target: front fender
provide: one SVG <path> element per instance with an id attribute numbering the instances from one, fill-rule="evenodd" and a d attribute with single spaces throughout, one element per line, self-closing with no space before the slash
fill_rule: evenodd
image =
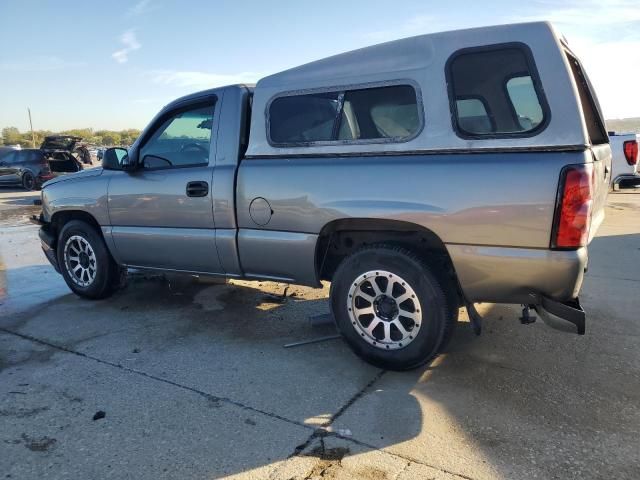
<path id="1" fill-rule="evenodd" d="M 89 213 L 101 226 L 109 225 L 108 206 L 108 187 L 109 177 L 101 174 L 101 169 L 97 172 L 93 172 L 94 169 L 63 177 L 61 180 L 55 179 L 45 183 L 43 187 L 42 194 L 43 220 L 50 223 L 53 217 L 60 212 L 69 211 L 77 211 Z"/>

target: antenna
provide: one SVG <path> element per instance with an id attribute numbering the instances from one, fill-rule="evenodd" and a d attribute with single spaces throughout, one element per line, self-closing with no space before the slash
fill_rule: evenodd
<path id="1" fill-rule="evenodd" d="M 35 148 L 35 138 L 33 128 L 31 115 L 30 108 L 28 108 L 28 112 L 30 125 L 32 140 L 32 148 Z"/>

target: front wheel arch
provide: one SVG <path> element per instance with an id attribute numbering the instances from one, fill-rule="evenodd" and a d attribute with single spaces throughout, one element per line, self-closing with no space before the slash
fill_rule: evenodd
<path id="1" fill-rule="evenodd" d="M 57 241 L 59 234 L 67 222 L 74 220 L 78 220 L 83 221 L 95 228 L 100 235 L 104 238 L 101 227 L 93 215 L 85 211 L 77 210 L 61 210 L 63 211 L 56 212 L 51 216 L 50 223 L 53 235 L 54 235 Z"/>

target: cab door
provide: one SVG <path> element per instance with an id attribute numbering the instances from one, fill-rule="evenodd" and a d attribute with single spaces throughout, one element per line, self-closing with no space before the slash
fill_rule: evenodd
<path id="1" fill-rule="evenodd" d="M 138 168 L 132 171 L 115 171 L 110 181 L 108 193 L 108 208 L 112 228 L 111 233 L 119 260 L 127 266 L 206 273 L 222 273 L 216 249 L 212 199 L 213 167 L 215 160 L 217 121 L 216 97 L 200 98 L 164 113 L 152 127 L 139 147 Z"/>
<path id="2" fill-rule="evenodd" d="M 18 169 L 19 151 L 14 151 L 16 152 L 12 152 L 0 159 L 0 184 L 10 184 L 19 183 L 20 179 L 18 173 Z"/>

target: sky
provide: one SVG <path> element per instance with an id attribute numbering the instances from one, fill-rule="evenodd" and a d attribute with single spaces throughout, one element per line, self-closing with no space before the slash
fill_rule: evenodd
<path id="1" fill-rule="evenodd" d="M 31 108 L 34 129 L 64 130 L 72 128 L 119 129 L 144 127 L 164 104 L 182 95 L 207 88 L 242 82 L 253 83 L 263 76 L 341 52 L 403 37 L 454 29 L 547 19 L 555 24 L 584 63 L 608 119 L 640 116 L 640 0 L 535 0 L 527 1 L 487 0 L 481 1 L 401 0 L 246 1 L 200 0 L 115 0 L 96 2 L 61 0 L 51 2 L 32 0 L 0 0 L 0 129 L 12 125 L 25 132 L 29 128 L 27 107 Z"/>

